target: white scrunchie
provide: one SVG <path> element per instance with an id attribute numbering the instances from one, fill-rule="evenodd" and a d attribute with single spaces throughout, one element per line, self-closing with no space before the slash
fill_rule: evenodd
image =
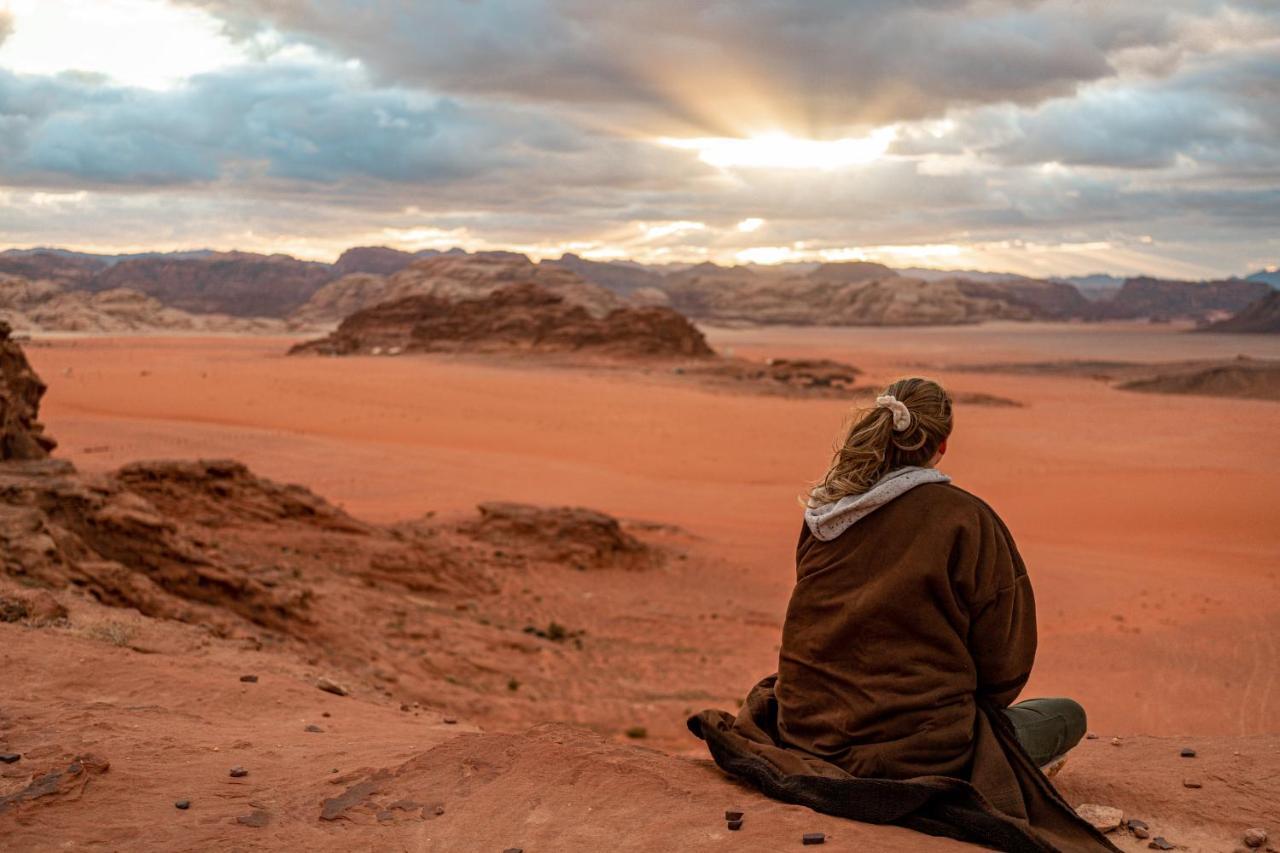
<path id="1" fill-rule="evenodd" d="M 893 415 L 893 429 L 898 432 L 907 430 L 911 423 L 911 414 L 907 406 L 891 395 L 884 395 L 876 398 L 876 406 L 889 409 Z"/>

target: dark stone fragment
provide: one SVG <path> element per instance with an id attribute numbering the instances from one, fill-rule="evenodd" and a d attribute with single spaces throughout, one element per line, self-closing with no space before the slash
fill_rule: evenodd
<path id="1" fill-rule="evenodd" d="M 309 732 L 318 733 L 322 733 L 324 730 L 320 727 L 314 724 L 310 724 L 305 727 L 304 731 Z"/>
<path id="2" fill-rule="evenodd" d="M 0 762 L 8 764 L 14 763 L 20 760 L 20 754 L 14 753 L 0 753 Z"/>
<path id="3" fill-rule="evenodd" d="M 240 778 L 248 775 L 248 771 L 244 768 L 237 765 L 230 770 L 229 775 L 233 778 Z"/>
<path id="4" fill-rule="evenodd" d="M 1185 758 L 1189 758 L 1196 757 L 1197 754 L 1195 749 L 1187 747 L 1180 750 L 1180 756 Z"/>
<path id="5" fill-rule="evenodd" d="M 735 819 L 727 822 L 727 828 L 731 831 L 737 831 L 741 829 L 743 823 L 743 819 Z"/>
<path id="6" fill-rule="evenodd" d="M 1192 779 L 1183 779 L 1183 786 L 1190 789 L 1198 789 L 1202 788 L 1202 784 L 1200 781 Z"/>
<path id="7" fill-rule="evenodd" d="M 434 814 L 437 816 L 442 816 L 445 812 L 445 808 L 441 805 L 437 805 L 434 810 Z"/>
<path id="8" fill-rule="evenodd" d="M 1139 829 L 1148 830 L 1149 826 L 1147 823 L 1139 819 L 1129 819 L 1127 822 L 1127 826 L 1131 829 Z"/>
<path id="9" fill-rule="evenodd" d="M 444 724 L 453 725 L 458 723 L 457 718 L 450 716 L 445 716 L 442 721 Z"/>
<path id="10" fill-rule="evenodd" d="M 259 679 L 257 675 L 242 675 L 239 680 L 244 683 L 257 683 Z"/>
<path id="11" fill-rule="evenodd" d="M 523 853 L 523 848 L 512 847 L 514 848 L 506 848 L 502 853 Z"/>
<path id="12" fill-rule="evenodd" d="M 1160 850 L 1170 850 L 1175 849 L 1176 846 L 1161 836 L 1158 836 L 1149 842 L 1148 848 Z"/>
<path id="13" fill-rule="evenodd" d="M 802 837 L 802 843 L 805 845 L 811 845 L 824 844 L 826 839 L 824 833 L 805 833 Z"/>
<path id="14" fill-rule="evenodd" d="M 190 808 L 190 800 L 182 799 L 175 801 L 174 805 L 176 809 L 182 810 L 186 810 Z"/>
<path id="15" fill-rule="evenodd" d="M 235 819 L 237 823 L 248 826 L 258 828 L 265 827 L 269 821 L 269 817 L 266 812 L 259 810 L 255 810 L 249 814 L 240 816 Z"/>
<path id="16" fill-rule="evenodd" d="M 330 712 L 324 711 L 326 712 L 322 712 L 322 716 L 326 718 L 332 717 L 331 716 Z"/>
<path id="17" fill-rule="evenodd" d="M 741 820 L 744 816 L 744 812 L 740 810 L 726 810 L 725 815 L 725 821 Z"/>
<path id="18" fill-rule="evenodd" d="M 1149 830 L 1141 827 L 1136 827 L 1131 830 L 1135 838 L 1144 839 L 1149 838 Z"/>

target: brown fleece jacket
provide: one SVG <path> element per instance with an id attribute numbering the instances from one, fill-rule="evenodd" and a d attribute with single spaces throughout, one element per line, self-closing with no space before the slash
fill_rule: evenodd
<path id="1" fill-rule="evenodd" d="M 1036 648 L 1035 606 L 1028 576 L 1008 529 L 990 507 L 969 493 L 945 483 L 926 483 L 894 498 L 828 542 L 803 529 L 797 549 L 797 578 L 783 631 L 778 674 L 757 684 L 736 719 L 721 711 L 706 711 L 690 719 L 690 729 L 707 741 L 718 764 L 776 797 L 856 819 L 895 823 L 1012 850 L 1063 851 L 1116 850 L 1067 805 L 1022 750 L 999 709 L 1011 704 L 1029 677 Z"/>

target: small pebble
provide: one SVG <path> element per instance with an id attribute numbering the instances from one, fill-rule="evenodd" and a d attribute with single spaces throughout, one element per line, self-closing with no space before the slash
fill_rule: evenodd
<path id="1" fill-rule="evenodd" d="M 1099 735 L 1093 732 L 1086 732 L 1086 739 L 1098 739 Z"/>
<path id="2" fill-rule="evenodd" d="M 330 712 L 326 711 L 322 713 L 322 717 L 328 718 L 332 716 L 331 715 Z"/>
<path id="3" fill-rule="evenodd" d="M 1113 737 L 1110 742 L 1112 746 L 1121 746 L 1122 743 L 1120 738 L 1116 737 Z"/>
<path id="4" fill-rule="evenodd" d="M 1144 839 L 1149 838 L 1149 825 L 1144 821 L 1137 819 L 1128 819 L 1127 826 L 1134 836 L 1140 839 Z"/>
<path id="5" fill-rule="evenodd" d="M 320 677 L 316 683 L 316 687 L 321 690 L 327 692 L 340 696 L 347 696 L 350 692 L 348 688 L 326 677 Z"/>
<path id="6" fill-rule="evenodd" d="M 1200 781 L 1191 779 L 1184 779 L 1182 784 L 1186 788 L 1193 789 L 1197 789 L 1202 788 L 1202 784 Z"/>
<path id="7" fill-rule="evenodd" d="M 802 844 L 807 845 L 813 845 L 824 844 L 826 839 L 825 834 L 821 833 L 805 833 L 802 837 Z"/>
<path id="8" fill-rule="evenodd" d="M 248 775 L 248 771 L 244 768 L 240 766 L 236 766 L 231 769 L 229 775 L 234 778 L 240 778 Z"/>
<path id="9" fill-rule="evenodd" d="M 182 799 L 175 801 L 174 805 L 177 809 L 182 810 L 186 810 L 190 808 L 190 800 Z"/>
<path id="10" fill-rule="evenodd" d="M 1161 836 L 1158 836 L 1149 842 L 1148 848 L 1162 850 L 1170 850 L 1175 848 L 1176 846 Z"/>
<path id="11" fill-rule="evenodd" d="M 444 724 L 453 725 L 458 723 L 456 718 L 451 716 L 443 717 L 442 721 Z"/>
<path id="12" fill-rule="evenodd" d="M 725 815 L 725 821 L 741 820 L 744 816 L 744 812 L 740 810 L 726 810 Z"/>
<path id="13" fill-rule="evenodd" d="M 322 733 L 324 730 L 320 727 L 314 724 L 310 724 L 305 727 L 304 731 L 309 732 L 318 733 Z"/>
<path id="14" fill-rule="evenodd" d="M 0 762 L 11 764 L 19 761 L 21 757 L 20 754 L 14 753 L 0 753 Z"/>
<path id="15" fill-rule="evenodd" d="M 743 823 L 743 819 L 735 819 L 727 822 L 727 828 L 731 831 L 737 831 L 741 829 Z"/>
<path id="16" fill-rule="evenodd" d="M 514 848 L 506 848 L 502 853 L 523 853 L 523 848 L 518 848 L 512 847 Z"/>
<path id="17" fill-rule="evenodd" d="M 1258 848 L 1263 846 L 1268 840 L 1268 834 L 1264 829 L 1258 828 L 1250 828 L 1244 832 L 1243 839 L 1246 846 L 1252 848 Z"/>
<path id="18" fill-rule="evenodd" d="M 408 712 L 410 709 L 409 705 L 402 703 L 399 708 L 401 712 Z"/>
<path id="19" fill-rule="evenodd" d="M 434 812 L 436 816 L 441 816 L 445 814 L 445 808 L 441 805 L 435 806 Z"/>
<path id="20" fill-rule="evenodd" d="M 1197 754 L 1195 749 L 1187 747 L 1180 750 L 1180 756 L 1186 758 L 1191 758 L 1196 757 Z"/>
<path id="21" fill-rule="evenodd" d="M 251 674 L 240 676 L 239 681 L 245 683 L 257 683 L 259 679 L 258 675 Z"/>

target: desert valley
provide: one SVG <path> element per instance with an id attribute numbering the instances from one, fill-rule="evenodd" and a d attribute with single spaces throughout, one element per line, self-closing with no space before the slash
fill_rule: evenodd
<path id="1" fill-rule="evenodd" d="M 821 472 L 844 421 L 877 388 L 905 373 L 940 378 L 957 399 L 957 428 L 945 470 L 998 509 L 1016 535 L 1039 600 L 1041 648 L 1026 695 L 1072 695 L 1088 709 L 1090 734 L 1055 781 L 1071 805 L 1104 804 L 1124 813 L 1109 839 L 1136 851 L 1155 833 L 1186 850 L 1231 850 L 1247 829 L 1273 825 L 1280 794 L 1280 528 L 1280 468 L 1270 447 L 1280 423 L 1280 355 L 1270 283 L 1128 283 L 1103 300 L 1054 282 L 908 279 L 863 265 L 835 265 L 782 277 L 739 271 L 740 298 L 714 305 L 686 272 L 663 275 L 616 263 L 588 275 L 514 256 L 450 254 L 306 280 L 281 303 L 241 302 L 223 264 L 288 265 L 286 259 L 164 259 L 117 283 L 160 306 L 126 321 L 95 300 L 118 282 L 58 275 L 59 254 L 0 255 L 0 264 L 44 264 L 21 292 L 58 288 L 78 324 L 13 305 L 9 318 L 27 332 L 5 342 L 4 576 L 0 581 L 4 667 L 11 685 L 0 714 L 0 820 L 14 849 L 355 849 L 522 850 L 789 849 L 806 832 L 823 832 L 830 850 L 962 849 L 961 843 L 833 818 L 767 800 L 721 774 L 684 722 L 703 708 L 735 710 L 756 678 L 773 670 L 794 564 L 800 494 Z M 784 313 L 815 280 L 846 282 L 826 290 L 840 319 Z M 737 807 L 749 815 L 740 833 L 726 833 L 720 813 Z M 1232 314 L 1266 327 L 1232 332 Z"/>

